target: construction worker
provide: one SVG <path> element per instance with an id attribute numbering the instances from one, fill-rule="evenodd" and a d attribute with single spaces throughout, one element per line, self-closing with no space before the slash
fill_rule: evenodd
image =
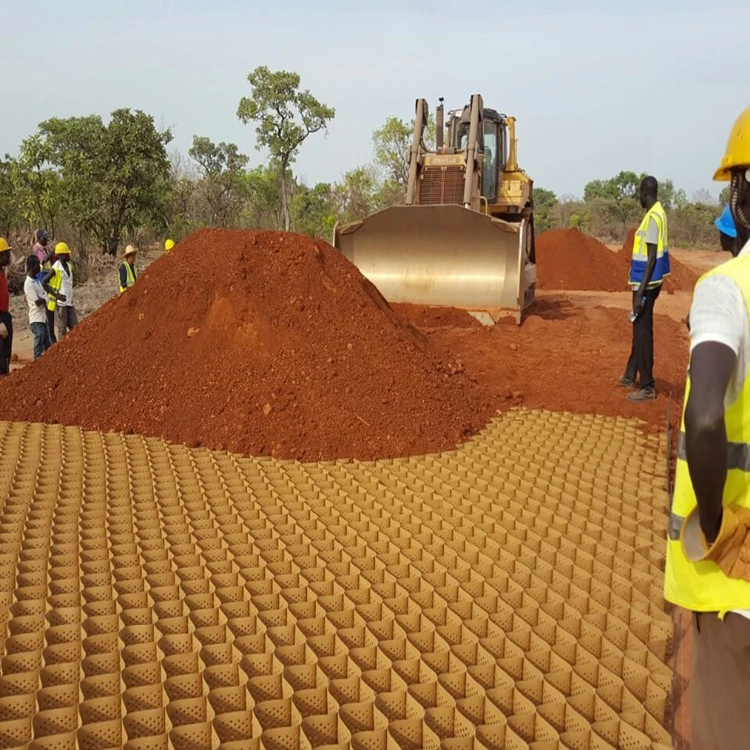
<path id="1" fill-rule="evenodd" d="M 10 371 L 10 363 L 12 354 L 13 334 L 13 319 L 9 309 L 9 294 L 6 270 L 11 261 L 11 248 L 5 238 L 0 237 L 0 376 L 8 375 Z"/>
<path id="2" fill-rule="evenodd" d="M 32 249 L 32 253 L 37 256 L 44 271 L 51 270 L 54 259 L 54 253 L 52 249 L 48 247 L 49 239 L 49 235 L 45 229 L 38 229 L 35 234 L 35 243 Z M 48 306 L 47 313 L 47 323 L 52 343 L 56 343 L 54 308 L 50 310 Z"/>
<path id="3" fill-rule="evenodd" d="M 670 272 L 667 219 L 665 211 L 658 199 L 658 183 L 654 177 L 650 176 L 643 179 L 640 185 L 640 204 L 647 211 L 635 235 L 629 279 L 633 292 L 631 321 L 633 325 L 631 353 L 624 374 L 619 381 L 620 386 L 639 389 L 627 395 L 630 401 L 648 401 L 656 398 L 655 381 L 653 375 L 654 348 L 653 343 L 653 313 L 655 302 L 659 295 L 664 279 Z"/>
<path id="4" fill-rule="evenodd" d="M 124 259 L 119 268 L 119 290 L 121 294 L 129 288 L 134 285 L 137 277 L 137 270 L 135 266 L 137 251 L 133 245 L 129 245 L 125 248 Z"/>
<path id="5" fill-rule="evenodd" d="M 167 253 L 172 250 L 175 246 L 175 242 L 171 239 L 167 239 L 165 242 L 164 249 L 166 253 Z"/>
<path id="6" fill-rule="evenodd" d="M 715 180 L 730 181 L 730 203 L 739 254 L 698 279 L 690 314 L 691 352 L 671 514 L 669 519 L 665 581 L 665 599 L 694 613 L 694 657 L 691 684 L 692 748 L 747 748 L 750 731 L 750 539 L 750 323 L 750 107 L 742 113 L 733 128 Z"/>
<path id="7" fill-rule="evenodd" d="M 735 257 L 738 253 L 740 248 L 736 248 L 736 242 L 737 234 L 729 204 L 727 205 L 720 216 L 714 223 L 720 234 L 720 243 L 722 250 L 729 252 Z"/>
<path id="8" fill-rule="evenodd" d="M 35 244 L 33 245 L 32 252 L 39 260 L 42 267 L 49 262 L 52 254 L 51 249 L 48 249 L 49 235 L 45 229 L 38 229 L 35 233 Z"/>
<path id="9" fill-rule="evenodd" d="M 52 346 L 47 321 L 47 313 L 48 296 L 43 285 L 55 274 L 50 270 L 42 273 L 39 257 L 35 254 L 28 256 L 26 264 L 27 276 L 24 283 L 24 293 L 27 301 L 29 313 L 29 323 L 32 331 L 34 344 L 34 361 Z"/>
<path id="10" fill-rule="evenodd" d="M 73 265 L 70 258 L 71 252 L 66 242 L 59 242 L 55 247 L 56 260 L 52 267 L 56 273 L 49 283 L 52 289 L 59 294 L 56 303 L 56 316 L 58 331 L 58 337 L 61 341 L 69 330 L 73 329 L 78 323 L 77 314 L 73 302 Z"/>

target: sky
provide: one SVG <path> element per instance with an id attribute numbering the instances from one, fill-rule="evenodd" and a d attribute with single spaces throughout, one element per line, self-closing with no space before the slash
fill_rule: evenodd
<path id="1" fill-rule="evenodd" d="M 345 171 L 372 161 L 372 133 L 390 115 L 411 119 L 416 97 L 426 97 L 433 109 L 442 95 L 448 108 L 462 107 L 473 93 L 481 93 L 486 106 L 516 116 L 520 163 L 538 185 L 562 194 L 581 195 L 586 182 L 629 170 L 671 179 L 690 196 L 703 188 L 718 196 L 721 185 L 711 182 L 733 121 L 750 102 L 750 4 L 745 0 L 660 0 L 591 0 L 467 3 L 444 0 L 179 0 L 66 0 L 0 0 L 4 59 L 0 68 L 0 153 L 15 154 L 22 139 L 47 118 L 107 114 L 120 106 L 143 110 L 174 133 L 172 148 L 186 153 L 195 134 L 238 144 L 256 166 L 265 156 L 254 148 L 253 130 L 236 118 L 237 103 L 250 90 L 246 75 L 258 65 L 300 73 L 303 87 L 337 111 L 327 135 L 314 135 L 303 146 L 294 171 L 308 183 L 336 181 Z"/>

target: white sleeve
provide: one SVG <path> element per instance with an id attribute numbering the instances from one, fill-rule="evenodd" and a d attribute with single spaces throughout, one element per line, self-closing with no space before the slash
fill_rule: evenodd
<path id="1" fill-rule="evenodd" d="M 36 304 L 37 296 L 35 288 L 33 283 L 30 284 L 25 281 L 24 284 L 24 293 L 27 301 L 32 307 Z"/>
<path id="2" fill-rule="evenodd" d="M 712 276 L 702 281 L 696 288 L 689 317 L 690 331 L 690 352 L 701 343 L 712 342 L 724 344 L 733 350 L 735 355 L 739 355 L 743 334 L 743 324 L 748 314 L 743 296 L 739 288 L 731 279 L 721 276 Z"/>

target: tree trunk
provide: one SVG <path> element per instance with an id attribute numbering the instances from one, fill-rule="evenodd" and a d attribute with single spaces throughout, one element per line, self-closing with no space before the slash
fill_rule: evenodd
<path id="1" fill-rule="evenodd" d="M 290 217 L 288 205 L 288 201 L 286 181 L 286 169 L 283 168 L 281 178 L 281 187 L 282 209 L 284 228 L 285 231 L 289 231 L 290 227 Z"/>

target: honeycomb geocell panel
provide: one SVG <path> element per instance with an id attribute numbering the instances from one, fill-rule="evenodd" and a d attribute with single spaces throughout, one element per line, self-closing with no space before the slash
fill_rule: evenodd
<path id="1" fill-rule="evenodd" d="M 671 620 L 663 611 L 660 580 L 667 500 L 659 474 L 665 445 L 629 421 L 517 410 L 497 419 L 478 437 L 453 453 L 368 463 L 337 461 L 309 465 L 173 446 L 157 439 L 94 433 L 60 427 L 0 422 L 0 748 L 215 748 L 407 750 L 669 748 Z"/>

